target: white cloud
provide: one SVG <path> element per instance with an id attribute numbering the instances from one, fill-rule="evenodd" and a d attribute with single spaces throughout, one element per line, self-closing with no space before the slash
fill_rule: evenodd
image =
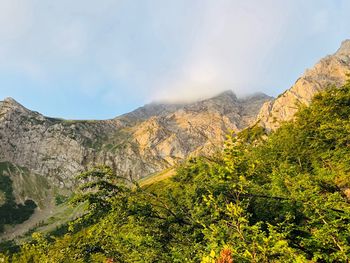
<path id="1" fill-rule="evenodd" d="M 275 1 L 261 1 L 257 2 L 249 1 L 244 2 L 232 1 L 202 1 L 205 3 L 201 12 L 188 21 L 189 30 L 191 46 L 186 52 L 186 57 L 170 74 L 163 76 L 153 92 L 152 99 L 172 101 L 192 100 L 202 96 L 206 97 L 230 88 L 242 95 L 255 91 L 254 84 L 250 89 L 248 85 L 253 82 L 251 76 L 258 77 L 262 74 L 261 70 L 264 66 L 264 60 L 283 36 L 283 29 L 290 20 L 284 11 L 289 5 Z M 190 26 L 195 24 L 198 17 L 202 18 L 200 27 L 192 31 Z"/>
<path id="2" fill-rule="evenodd" d="M 84 25 L 80 23 L 69 23 L 71 24 L 61 26 L 53 33 L 51 37 L 52 45 L 53 50 L 56 52 L 66 56 L 77 56 L 83 54 L 87 47 L 88 40 L 87 37 L 87 31 Z"/>
<path id="3" fill-rule="evenodd" d="M 157 100 L 176 101 L 193 100 L 199 97 L 206 97 L 227 89 L 232 89 L 239 95 L 244 95 L 258 91 L 263 91 L 276 95 L 286 89 L 292 83 L 285 80 L 290 78 L 293 82 L 308 65 L 301 57 L 308 50 L 314 50 L 313 45 L 321 46 L 331 41 L 337 29 L 330 28 L 330 24 L 338 23 L 337 27 L 348 25 L 349 21 L 346 14 L 339 17 L 339 7 L 335 7 L 333 3 L 324 0 L 306 2 L 301 0 L 291 1 L 262 0 L 258 1 L 239 1 L 220 0 L 216 1 L 201 1 L 202 5 L 195 15 L 187 20 L 188 35 L 183 41 L 189 41 L 191 47 L 186 49 L 184 58 L 166 74 L 160 77 L 152 92 L 151 98 Z M 310 53 L 307 63 L 314 63 L 327 53 L 316 54 L 316 58 Z M 349 1 L 342 1 L 343 9 L 349 10 Z M 350 30 L 346 29 L 348 35 L 350 37 Z M 344 32 L 338 32 L 339 34 L 344 36 Z"/>
<path id="4" fill-rule="evenodd" d="M 21 37 L 27 33 L 31 26 L 32 14 L 32 7 L 28 2 L 19 0 L 0 0 L 0 37 L 2 42 L 14 40 Z"/>

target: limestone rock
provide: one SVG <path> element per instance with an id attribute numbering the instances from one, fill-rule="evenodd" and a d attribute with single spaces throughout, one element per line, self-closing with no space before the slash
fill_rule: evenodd
<path id="1" fill-rule="evenodd" d="M 45 117 L 39 113 L 28 110 L 10 97 L 0 103 L 0 162 L 8 162 L 28 169 L 33 173 L 44 176 L 53 186 L 68 189 L 73 188 L 75 175 L 97 164 L 108 164 L 120 175 L 137 179 L 166 168 L 189 156 L 213 152 L 222 144 L 228 131 L 238 131 L 248 126 L 254 119 L 259 109 L 263 103 L 272 98 L 260 94 L 240 100 L 230 91 L 209 99 L 189 104 L 168 105 L 164 104 L 151 104 L 124 115 L 111 120 L 93 121 L 74 121 Z"/>
<path id="2" fill-rule="evenodd" d="M 312 68 L 306 71 L 296 82 L 291 88 L 272 101 L 266 102 L 261 109 L 257 118 L 261 125 L 268 130 L 274 130 L 280 126 L 281 122 L 291 120 L 298 110 L 300 105 L 309 105 L 314 95 L 330 86 L 336 86 L 338 87 L 344 84 L 348 77 L 347 76 L 350 72 L 350 40 L 345 40 L 337 52 L 322 59 Z"/>

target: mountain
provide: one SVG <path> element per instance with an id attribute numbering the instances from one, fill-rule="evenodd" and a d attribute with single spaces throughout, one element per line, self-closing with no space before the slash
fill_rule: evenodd
<path id="1" fill-rule="evenodd" d="M 188 104 L 149 104 L 134 111 L 111 120 L 91 121 L 76 121 L 45 117 L 40 113 L 31 111 L 21 105 L 12 98 L 8 98 L 0 103 L 0 162 L 7 163 L 26 171 L 25 175 L 20 176 L 14 172 L 8 173 L 16 184 L 12 187 L 19 203 L 29 199 L 33 200 L 43 208 L 45 202 L 38 200 L 37 189 L 31 192 L 25 190 L 28 186 L 28 181 L 32 181 L 32 186 L 39 184 L 38 180 L 45 180 L 50 190 L 46 195 L 52 195 L 65 193 L 74 186 L 74 178 L 78 173 L 98 164 L 105 164 L 111 166 L 117 174 L 138 179 L 171 166 L 191 155 L 205 154 L 215 151 L 220 148 L 226 136 L 231 130 L 236 132 L 247 127 L 253 122 L 262 104 L 272 99 L 268 96 L 263 94 L 256 94 L 243 99 L 238 99 L 231 90 L 209 99 Z"/>
<path id="2" fill-rule="evenodd" d="M 133 137 L 139 147 L 140 152 L 142 156 L 148 156 L 147 159 L 152 159 L 153 156 L 161 157 L 161 161 L 165 163 L 166 166 L 175 164 L 177 161 L 194 154 L 207 154 L 215 151 L 220 148 L 225 137 L 230 131 L 238 131 L 247 127 L 253 122 L 258 111 L 262 104 L 271 98 L 265 95 L 257 94 L 249 98 L 243 99 L 238 99 L 232 91 L 227 91 L 213 98 L 190 104 L 183 106 L 172 112 L 151 117 L 145 121 L 134 126 L 132 130 Z"/>
<path id="3" fill-rule="evenodd" d="M 314 67 L 308 70 L 297 80 L 293 86 L 275 99 L 264 104 L 258 116 L 258 120 L 262 126 L 269 130 L 274 130 L 280 126 L 281 122 L 291 120 L 298 110 L 300 105 L 309 105 L 314 95 L 330 86 L 334 86 L 338 87 L 344 84 L 348 78 L 347 76 L 350 72 L 350 40 L 345 40 L 342 43 L 340 48 L 332 55 L 327 56 L 319 61 Z"/>

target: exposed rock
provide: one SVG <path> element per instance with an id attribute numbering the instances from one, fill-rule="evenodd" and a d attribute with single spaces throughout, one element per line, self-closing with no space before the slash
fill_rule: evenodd
<path id="1" fill-rule="evenodd" d="M 238 131 L 246 127 L 254 120 L 257 113 L 262 104 L 272 98 L 261 94 L 240 100 L 230 90 L 211 99 L 189 104 L 180 105 L 151 104 L 119 117 L 112 120 L 94 121 L 72 121 L 45 117 L 39 113 L 28 110 L 10 97 L 0 103 L 0 161 L 7 162 L 26 168 L 32 173 L 45 176 L 52 186 L 65 189 L 73 187 L 73 179 L 76 174 L 96 164 L 106 164 L 111 166 L 118 174 L 136 179 L 161 170 L 170 166 L 188 156 L 213 152 L 221 146 L 227 133 L 231 131 Z"/>
<path id="2" fill-rule="evenodd" d="M 296 82 L 291 88 L 279 96 L 274 100 L 264 104 L 258 116 L 258 119 L 262 126 L 263 126 L 269 130 L 274 130 L 280 126 L 281 122 L 291 120 L 298 110 L 300 105 L 309 105 L 314 95 L 330 86 L 336 86 L 338 87 L 344 84 L 350 71 L 350 40 L 345 40 L 336 53 L 320 60 L 313 68 L 306 71 Z"/>
<path id="3" fill-rule="evenodd" d="M 152 117 L 160 116 L 164 116 L 168 114 L 170 114 L 183 107 L 186 104 L 170 104 L 154 103 L 150 103 L 131 112 L 123 115 L 119 117 L 117 117 L 117 119 L 126 120 L 133 120 L 135 121 L 146 120 Z"/>

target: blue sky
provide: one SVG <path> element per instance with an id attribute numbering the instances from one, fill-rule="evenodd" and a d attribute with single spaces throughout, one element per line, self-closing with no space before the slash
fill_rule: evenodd
<path id="1" fill-rule="evenodd" d="M 12 97 L 27 107 L 47 115 L 72 119 L 102 119 L 111 118 L 153 101 L 189 101 L 214 95 L 224 90 L 231 89 L 241 96 L 259 91 L 275 96 L 287 89 L 304 71 L 324 56 L 335 52 L 342 40 L 350 38 L 350 0 L 240 0 L 73 0 L 48 1 L 44 0 L 0 0 L 0 98 Z"/>

